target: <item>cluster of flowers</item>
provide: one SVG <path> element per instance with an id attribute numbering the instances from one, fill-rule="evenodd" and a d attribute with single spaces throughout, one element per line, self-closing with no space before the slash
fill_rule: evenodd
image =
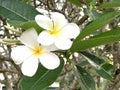
<path id="1" fill-rule="evenodd" d="M 62 14 L 56 12 L 52 13 L 51 12 L 50 16 L 44 15 L 37 15 L 35 18 L 36 23 L 41 27 L 44 29 L 38 36 L 37 32 L 33 29 L 27 30 L 25 32 L 24 31 L 20 37 L 20 41 L 25 45 L 19 46 L 12 48 L 11 56 L 15 63 L 21 65 L 21 70 L 24 75 L 32 77 L 36 72 L 39 64 L 40 63 L 46 68 L 51 70 L 57 68 L 60 64 L 60 60 L 58 56 L 54 53 L 51 51 L 60 50 L 65 50 L 70 49 L 71 45 L 72 47 L 72 43 L 71 39 L 74 39 L 79 35 L 80 31 L 78 26 L 74 23 L 68 23 L 67 19 Z"/>

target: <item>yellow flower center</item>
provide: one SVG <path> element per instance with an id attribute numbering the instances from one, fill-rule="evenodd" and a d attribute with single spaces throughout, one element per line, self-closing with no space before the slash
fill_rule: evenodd
<path id="1" fill-rule="evenodd" d="M 59 31 L 58 30 L 54 30 L 54 29 L 50 31 L 51 36 L 52 35 L 56 35 L 55 36 L 59 34 Z"/>
<path id="2" fill-rule="evenodd" d="M 34 56 L 39 56 L 43 54 L 43 47 L 37 46 L 35 46 L 32 50 Z"/>
<path id="3" fill-rule="evenodd" d="M 60 23 L 58 21 L 56 22 L 53 21 L 53 26 L 48 26 L 50 27 L 50 31 L 49 34 L 57 38 L 60 36 L 61 32 L 60 27 Z"/>
<path id="4" fill-rule="evenodd" d="M 56 27 L 52 28 L 50 31 L 50 35 L 57 37 L 59 37 L 61 32 L 61 30 L 60 30 Z"/>

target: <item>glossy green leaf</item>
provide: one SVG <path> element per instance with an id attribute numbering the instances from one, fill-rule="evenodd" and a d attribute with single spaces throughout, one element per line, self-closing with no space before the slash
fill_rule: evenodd
<path id="1" fill-rule="evenodd" d="M 120 15 L 120 11 L 114 11 L 110 12 L 106 14 L 103 15 L 95 20 L 85 27 L 75 41 L 77 42 L 78 41 L 82 39 L 86 36 L 92 33 L 98 29 L 99 29 L 110 22 L 111 21 Z"/>
<path id="2" fill-rule="evenodd" d="M 2 16 L 9 19 L 13 20 L 24 21 L 22 22 L 30 20 L 34 20 L 35 15 L 39 14 L 39 12 L 35 10 L 36 9 L 31 6 L 19 0 L 0 0 L 0 16 Z"/>
<path id="3" fill-rule="evenodd" d="M 33 19 L 32 21 L 28 21 L 28 22 L 21 23 L 19 27 L 23 28 L 23 29 L 27 30 L 31 28 L 37 29 L 36 30 L 39 34 L 42 30 L 42 29 Z"/>
<path id="4" fill-rule="evenodd" d="M 78 80 L 80 84 L 81 82 L 81 86 L 82 90 L 96 90 L 95 87 L 95 83 L 93 77 L 84 69 L 80 66 L 76 65 L 77 69 L 79 73 L 79 77 Z M 83 87 L 83 88 L 82 89 L 82 87 Z"/>
<path id="5" fill-rule="evenodd" d="M 86 3 L 89 4 L 94 0 L 85 0 Z"/>
<path id="6" fill-rule="evenodd" d="M 76 5 L 81 7 L 81 4 L 79 0 L 66 0 Z"/>
<path id="7" fill-rule="evenodd" d="M 21 1 L 27 2 L 31 1 L 29 0 L 23 0 Z"/>
<path id="8" fill-rule="evenodd" d="M 120 2 L 119 0 L 110 0 L 110 2 Z"/>
<path id="9" fill-rule="evenodd" d="M 97 0 L 92 0 L 90 4 L 94 6 L 96 5 Z"/>
<path id="10" fill-rule="evenodd" d="M 106 62 L 103 60 L 103 59 L 96 56 L 95 55 L 85 51 L 81 51 L 80 53 L 85 56 L 91 60 L 93 60 L 91 61 L 98 65 L 100 65 Z"/>
<path id="11" fill-rule="evenodd" d="M 90 3 L 90 11 L 94 11 L 94 10 L 97 0 L 92 0 Z"/>
<path id="12" fill-rule="evenodd" d="M 84 13 L 89 16 L 89 17 L 91 20 L 95 20 L 101 16 L 101 14 L 97 13 L 99 12 L 89 10 L 86 8 L 84 8 Z M 92 6 L 91 9 L 93 9 Z M 88 24 L 89 24 L 89 23 L 88 22 Z"/>
<path id="13" fill-rule="evenodd" d="M 96 72 L 101 76 L 106 79 L 111 80 L 113 77 L 115 73 L 115 67 L 113 65 L 106 63 L 102 65 L 100 69 L 96 69 Z"/>
<path id="14" fill-rule="evenodd" d="M 103 59 L 97 56 L 95 56 L 95 55 L 85 51 L 81 51 L 83 52 L 79 52 L 84 56 L 85 56 L 86 60 L 93 66 L 98 74 L 102 77 L 106 79 L 111 80 L 113 77 L 115 71 L 115 67 L 113 65 L 106 63 L 105 63 Z"/>
<path id="15" fill-rule="evenodd" d="M 85 61 L 80 62 L 78 65 L 83 66 L 90 64 L 89 63 L 89 62 L 85 60 Z"/>
<path id="16" fill-rule="evenodd" d="M 108 44 L 113 42 L 118 41 L 120 40 L 120 29 L 118 28 L 119 29 L 109 31 L 102 33 L 97 36 L 93 38 L 91 38 L 87 40 L 80 40 L 76 42 L 74 42 L 71 48 L 72 53 L 73 52 L 83 50 L 87 50 L 85 49 L 91 48 L 96 46 Z"/>
<path id="17" fill-rule="evenodd" d="M 104 3 L 98 6 L 98 9 L 108 8 L 119 7 L 120 7 L 120 2 L 108 2 Z"/>
<path id="18" fill-rule="evenodd" d="M 46 69 L 41 65 L 40 64 L 36 74 L 32 77 L 30 77 L 24 76 L 22 82 L 21 81 L 21 86 L 22 90 L 41 90 L 47 87 L 53 83 L 55 81 L 62 70 L 63 68 L 64 62 L 65 61 L 61 60 L 61 64 L 60 65 L 57 69 L 53 70 L 48 70 Z"/>
<path id="19" fill-rule="evenodd" d="M 26 21 L 28 22 L 23 22 L 19 21 L 21 22 L 14 20 L 8 20 L 8 23 L 13 26 L 16 27 L 23 28 L 21 29 L 27 30 L 31 28 L 37 29 L 35 30 L 39 33 L 43 30 L 34 20 Z"/>
<path id="20" fill-rule="evenodd" d="M 112 29 L 112 30 L 101 33 L 94 36 L 91 38 L 96 38 L 108 36 L 119 36 L 120 34 L 120 28 L 115 28 L 117 29 Z"/>
<path id="21" fill-rule="evenodd" d="M 22 22 L 23 24 L 23 21 L 13 20 L 9 20 L 11 19 L 7 20 L 7 24 L 8 23 L 13 26 L 16 27 L 18 27 Z"/>

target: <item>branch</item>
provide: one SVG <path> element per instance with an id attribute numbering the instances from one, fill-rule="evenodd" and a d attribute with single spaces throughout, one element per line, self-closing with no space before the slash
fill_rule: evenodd
<path id="1" fill-rule="evenodd" d="M 12 70 L 6 69 L 0 69 L 0 73 L 7 72 L 13 73 L 17 73 L 17 72 Z"/>
<path id="2" fill-rule="evenodd" d="M 84 23 L 88 18 L 87 14 L 86 16 L 85 14 L 77 23 L 77 25 L 80 25 Z"/>
<path id="3" fill-rule="evenodd" d="M 51 6 L 51 2 L 48 0 L 47 1 L 47 5 L 48 9 L 54 11 L 54 12 L 58 12 L 62 14 L 67 18 L 66 14 L 61 10 L 59 10 Z"/>

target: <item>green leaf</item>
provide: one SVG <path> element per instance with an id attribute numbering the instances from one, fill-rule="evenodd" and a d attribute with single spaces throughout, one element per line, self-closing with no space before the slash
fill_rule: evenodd
<path id="1" fill-rule="evenodd" d="M 14 20 L 8 20 L 8 23 L 13 26 L 16 27 L 23 28 L 21 29 L 28 30 L 32 28 L 36 29 L 36 30 L 39 34 L 43 29 L 37 24 L 35 20 L 31 20 L 26 22 L 23 22 L 19 21 L 21 22 Z"/>
<path id="2" fill-rule="evenodd" d="M 36 30 L 39 34 L 43 29 L 34 21 L 36 20 L 32 20 L 25 22 L 23 22 L 19 21 L 21 22 L 14 20 L 8 20 L 8 23 L 13 26 L 16 27 L 23 28 L 21 29 L 28 30 L 32 28 L 36 29 Z"/>
<path id="3" fill-rule="evenodd" d="M 120 28 L 115 28 L 117 29 L 112 29 L 112 30 L 101 33 L 94 36 L 91 38 L 96 38 L 108 36 L 119 36 L 120 34 Z"/>
<path id="4" fill-rule="evenodd" d="M 111 80 L 112 80 L 113 77 L 115 73 L 115 67 L 113 65 L 106 63 L 102 65 L 100 69 L 96 69 L 96 72 L 101 76 L 106 79 Z"/>
<path id="5" fill-rule="evenodd" d="M 64 63 L 63 59 L 62 61 L 61 59 L 61 64 L 60 65 L 57 69 L 53 70 L 48 70 L 46 69 L 41 65 L 40 64 L 36 74 L 32 77 L 30 77 L 24 76 L 22 82 L 21 81 L 21 86 L 22 90 L 41 90 L 47 87 L 53 83 L 57 78 L 62 70 Z"/>
<path id="6" fill-rule="evenodd" d="M 108 8 L 119 7 L 120 7 L 120 2 L 108 2 L 104 3 L 98 6 L 98 9 Z"/>
<path id="7" fill-rule="evenodd" d="M 110 12 L 106 14 L 103 15 L 95 20 L 85 27 L 75 41 L 77 42 L 78 41 L 82 39 L 86 36 L 92 33 L 98 29 L 102 28 L 103 26 L 107 24 L 114 19 L 120 15 L 120 11 L 113 11 L 111 12 Z"/>
<path id="8" fill-rule="evenodd" d="M 27 4 L 26 4 L 23 2 L 19 0 L 0 0 L 0 15 L 6 18 L 13 20 L 24 21 L 22 22 L 30 20 L 34 20 L 35 15 L 40 14 L 39 12 L 35 10 L 36 9 L 31 6 Z"/>
<path id="9" fill-rule="evenodd" d="M 95 7 L 97 0 L 92 0 L 90 3 L 90 11 L 93 11 Z"/>
<path id="10" fill-rule="evenodd" d="M 39 34 L 42 30 L 42 28 L 35 22 L 37 21 L 32 20 L 27 22 L 21 23 L 19 27 L 23 28 L 23 29 L 27 30 L 31 28 L 37 29 L 36 30 Z"/>
<path id="11" fill-rule="evenodd" d="M 89 4 L 94 0 L 85 0 L 87 4 Z"/>
<path id="12" fill-rule="evenodd" d="M 102 77 L 106 79 L 111 80 L 113 76 L 115 71 L 115 67 L 112 65 L 104 62 L 104 60 L 96 56 L 95 55 L 85 51 L 81 51 L 83 52 L 79 52 L 84 56 L 85 56 L 86 60 L 93 66 L 98 74 Z"/>
<path id="13" fill-rule="evenodd" d="M 90 4 L 93 6 L 95 6 L 97 1 L 98 0 L 92 0 Z"/>
<path id="14" fill-rule="evenodd" d="M 96 56 L 95 55 L 85 51 L 81 51 L 80 53 L 85 56 L 91 60 L 93 60 L 91 61 L 98 65 L 100 65 L 106 62 L 103 60 L 103 59 Z M 88 62 L 89 62 L 89 61 L 88 60 Z"/>
<path id="15" fill-rule="evenodd" d="M 89 16 L 89 17 L 91 20 L 95 20 L 99 17 L 102 15 L 98 13 L 99 12 L 88 10 L 90 9 L 84 8 L 84 13 Z M 92 9 L 92 8 L 91 7 L 91 9 Z M 88 22 L 88 24 L 89 24 L 89 23 Z"/>
<path id="16" fill-rule="evenodd" d="M 76 42 L 74 42 L 70 50 L 73 52 L 83 50 L 87 50 L 85 49 L 91 48 L 96 46 L 108 44 L 113 42 L 118 41 L 120 40 L 120 29 L 115 29 L 117 30 L 113 29 L 115 30 L 108 31 L 104 33 L 100 34 L 97 36 L 93 38 L 91 38 L 87 40 L 80 40 Z"/>
<path id="17" fill-rule="evenodd" d="M 119 0 L 110 0 L 110 2 L 120 2 Z"/>
<path id="18" fill-rule="evenodd" d="M 78 79 L 80 84 L 81 82 L 81 86 L 82 90 L 96 90 L 95 87 L 95 83 L 92 76 L 88 73 L 87 73 L 85 69 L 84 69 L 80 66 L 76 65 L 77 69 L 79 73 L 79 78 Z M 82 87 L 83 87 L 83 88 L 82 89 Z"/>
<path id="19" fill-rule="evenodd" d="M 76 5 L 81 7 L 81 4 L 79 0 L 66 0 Z"/>
<path id="20" fill-rule="evenodd" d="M 89 63 L 89 62 L 85 60 L 85 61 L 80 62 L 78 65 L 83 66 L 90 64 Z"/>
<path id="21" fill-rule="evenodd" d="M 23 21 L 13 20 L 7 20 L 7 24 L 8 23 L 13 26 L 16 27 L 20 25 L 22 22 L 23 24 Z"/>
<path id="22" fill-rule="evenodd" d="M 21 0 L 24 2 L 29 2 L 31 0 Z"/>

